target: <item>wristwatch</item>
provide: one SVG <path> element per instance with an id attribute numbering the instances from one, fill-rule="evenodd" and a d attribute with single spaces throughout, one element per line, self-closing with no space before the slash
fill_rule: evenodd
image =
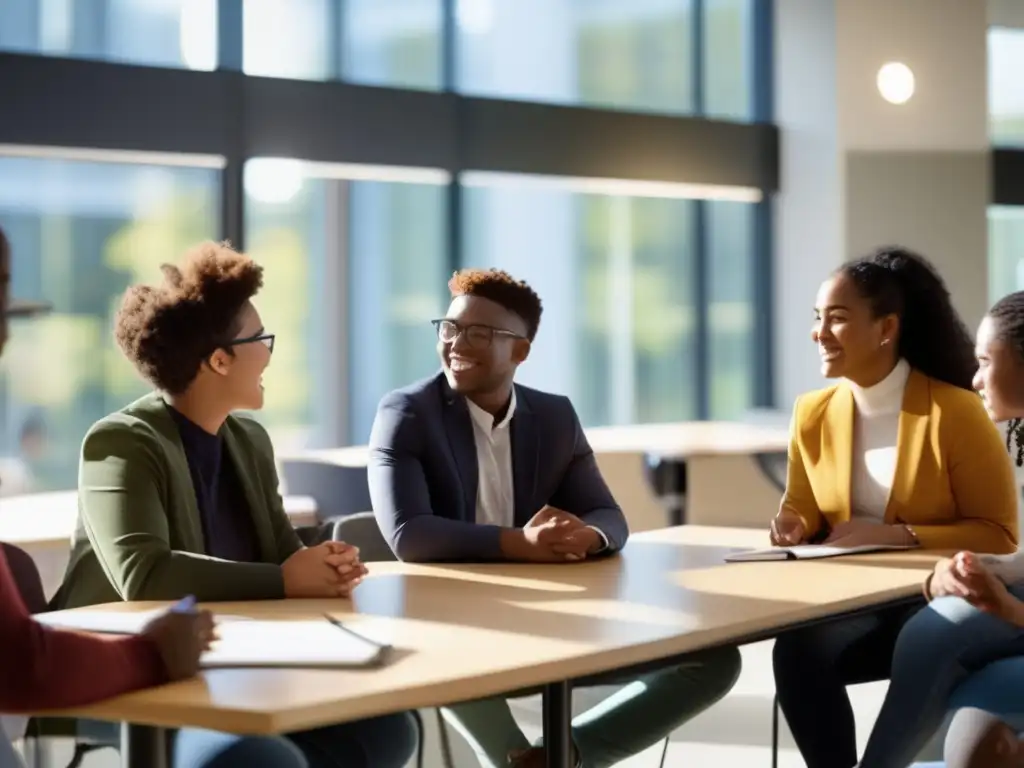
<path id="1" fill-rule="evenodd" d="M 920 544 L 919 538 L 914 530 L 910 525 L 905 523 L 901 523 L 902 527 L 904 528 L 911 538 L 913 544 L 918 545 Z"/>

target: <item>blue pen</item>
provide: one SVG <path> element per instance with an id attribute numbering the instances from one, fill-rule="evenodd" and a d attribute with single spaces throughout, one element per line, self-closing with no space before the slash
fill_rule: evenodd
<path id="1" fill-rule="evenodd" d="M 194 611 L 196 600 L 193 595 L 189 595 L 174 604 L 170 607 L 170 611 L 176 613 L 190 613 Z"/>

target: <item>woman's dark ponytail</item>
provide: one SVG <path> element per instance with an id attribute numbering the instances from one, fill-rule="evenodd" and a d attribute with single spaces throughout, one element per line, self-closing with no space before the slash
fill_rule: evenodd
<path id="1" fill-rule="evenodd" d="M 870 301 L 876 318 L 893 313 L 899 317 L 900 325 L 898 352 L 912 367 L 931 377 L 964 389 L 973 390 L 973 380 L 977 367 L 972 336 L 954 307 L 948 290 L 933 266 L 921 256 L 901 247 L 886 247 L 868 256 L 846 264 L 838 270 L 852 279 L 862 296 Z"/>

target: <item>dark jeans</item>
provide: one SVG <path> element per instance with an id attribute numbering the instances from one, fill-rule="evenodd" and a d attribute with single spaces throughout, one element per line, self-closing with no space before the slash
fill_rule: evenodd
<path id="1" fill-rule="evenodd" d="M 403 712 L 374 718 L 324 727 L 312 730 L 288 734 L 287 738 L 299 747 L 311 768 L 404 768 L 416 751 L 418 734 L 415 722 L 411 714 Z"/>
<path id="2" fill-rule="evenodd" d="M 847 685 L 888 679 L 896 640 L 902 627 L 925 604 L 923 600 L 909 607 L 889 608 L 798 629 L 780 636 L 776 641 L 773 658 L 776 689 L 782 711 L 808 768 L 851 768 L 857 764 L 854 715 L 846 689 Z"/>
<path id="3" fill-rule="evenodd" d="M 405 712 L 293 733 L 278 738 L 254 739 L 201 730 L 182 729 L 175 740 L 175 768 L 225 768 L 246 763 L 257 752 L 267 767 L 282 768 L 404 768 L 417 749 L 418 733 L 415 721 L 411 714 Z M 88 732 L 92 738 L 114 746 L 119 743 L 119 724 L 94 721 L 81 721 L 88 725 Z"/>

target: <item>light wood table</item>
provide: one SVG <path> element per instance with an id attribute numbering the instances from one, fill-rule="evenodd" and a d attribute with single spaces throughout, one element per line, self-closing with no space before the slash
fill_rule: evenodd
<path id="1" fill-rule="evenodd" d="M 569 680 L 717 646 L 750 642 L 777 634 L 780 630 L 914 596 L 937 555 L 926 553 L 890 553 L 820 561 L 724 564 L 722 558 L 730 548 L 766 546 L 765 532 L 685 526 L 632 536 L 621 556 L 572 565 L 454 565 L 376 564 L 351 601 L 292 601 L 216 604 L 218 613 L 284 620 L 317 617 L 328 612 L 368 635 L 395 645 L 397 655 L 387 667 L 371 671 L 277 670 L 210 670 L 194 680 L 131 694 L 70 712 L 77 716 L 157 726 L 190 726 L 244 733 L 283 733 L 382 714 L 483 697 L 545 684 L 545 731 L 549 749 L 557 755 L 569 755 Z M 152 608 L 153 604 L 119 604 L 110 607 L 128 612 Z M 145 742 L 140 734 L 156 730 L 135 727 L 136 744 Z"/>
<path id="2" fill-rule="evenodd" d="M 595 452 L 632 450 L 641 451 L 667 459 L 687 459 L 695 456 L 712 455 L 745 455 L 787 451 L 789 438 L 787 429 L 739 422 L 694 421 L 690 422 L 638 425 L 597 427 L 586 429 L 587 438 Z"/>

